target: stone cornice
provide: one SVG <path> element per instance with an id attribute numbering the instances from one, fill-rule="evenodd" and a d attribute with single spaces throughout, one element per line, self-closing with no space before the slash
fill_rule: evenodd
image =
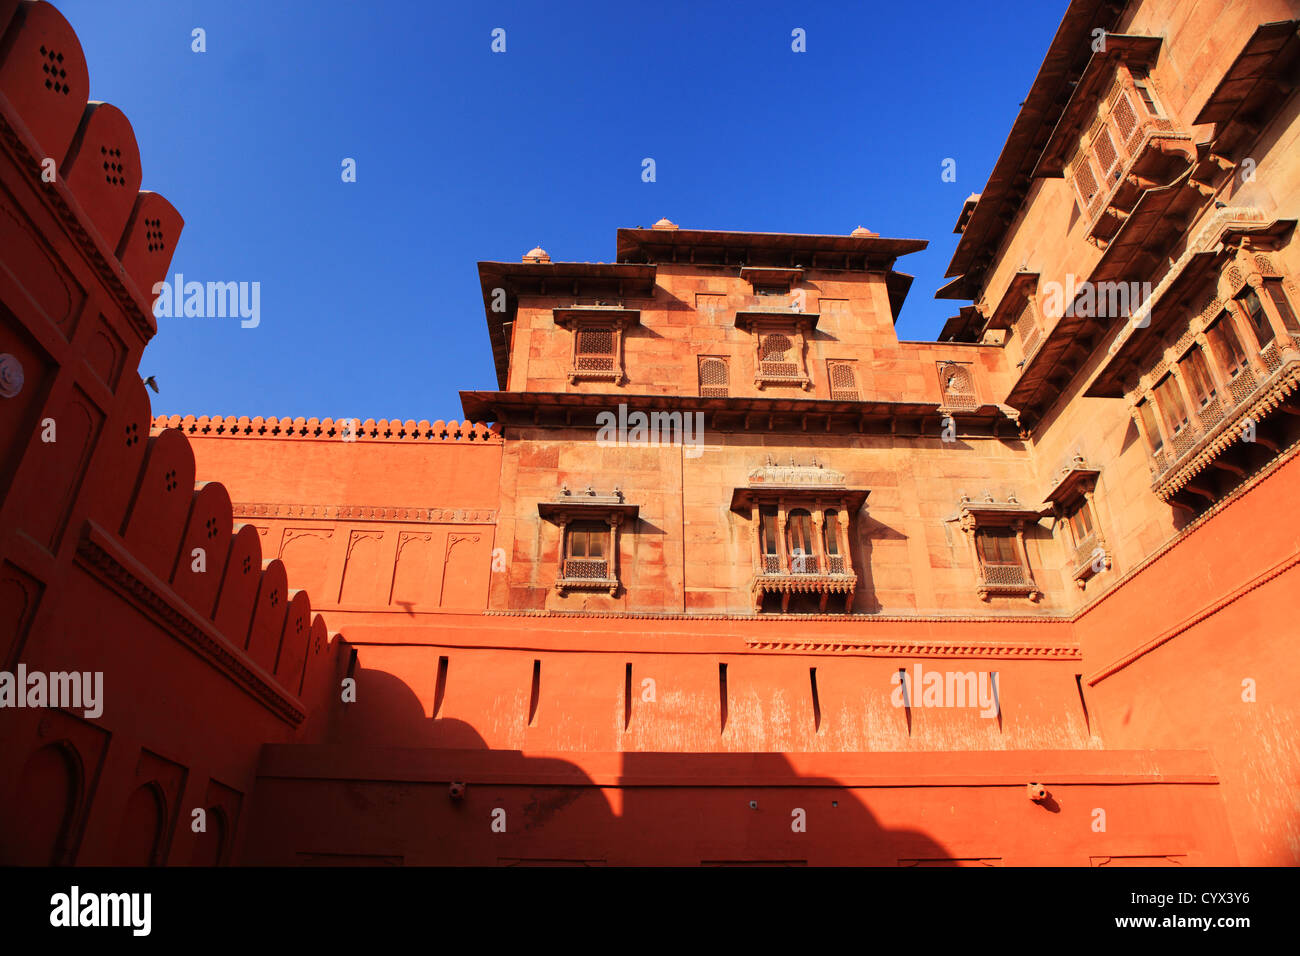
<path id="1" fill-rule="evenodd" d="M 221 636 L 219 632 L 187 606 L 174 592 L 130 555 L 121 544 L 94 522 L 86 520 L 76 553 L 76 562 L 96 578 L 151 618 L 167 633 L 212 665 L 279 719 L 294 727 L 301 725 L 307 715 L 297 699 L 280 688 L 267 673 Z"/>
<path id="2" fill-rule="evenodd" d="M 496 524 L 497 512 L 493 509 L 453 509 L 405 506 L 294 504 L 290 503 L 255 503 L 239 502 L 232 505 L 233 515 L 237 518 L 263 518 L 321 520 L 381 521 L 432 524 Z"/>

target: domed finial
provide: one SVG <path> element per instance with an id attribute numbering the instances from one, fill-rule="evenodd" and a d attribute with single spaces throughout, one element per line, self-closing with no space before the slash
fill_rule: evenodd
<path id="1" fill-rule="evenodd" d="M 860 225 L 852 231 L 851 236 L 857 238 L 875 238 L 879 237 L 879 233 L 874 232 Z"/>
<path id="2" fill-rule="evenodd" d="M 548 263 L 552 260 L 550 256 L 540 245 L 527 252 L 522 258 L 522 262 L 529 263 Z"/>
<path id="3" fill-rule="evenodd" d="M 677 225 L 665 217 L 660 219 L 652 225 L 651 229 L 670 230 L 675 230 L 679 228 Z"/>

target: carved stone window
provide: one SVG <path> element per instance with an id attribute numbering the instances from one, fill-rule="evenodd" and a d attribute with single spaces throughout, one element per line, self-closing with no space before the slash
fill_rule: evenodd
<path id="1" fill-rule="evenodd" d="M 850 516 L 863 506 L 868 492 L 845 487 L 843 475 L 817 465 L 780 467 L 770 463 L 751 472 L 749 484 L 733 491 L 732 510 L 749 519 L 753 527 L 751 596 L 756 614 L 762 610 L 766 597 L 779 597 L 782 612 L 789 611 L 792 599 L 810 596 L 817 600 L 817 610 L 824 611 L 831 596 L 843 596 L 845 611 L 851 609 L 857 581 L 849 553 Z"/>
<path id="2" fill-rule="evenodd" d="M 725 357 L 709 356 L 700 356 L 698 360 L 699 392 L 701 397 L 719 397 L 724 398 L 729 396 L 729 370 L 728 361 Z"/>
<path id="3" fill-rule="evenodd" d="M 961 529 L 966 535 L 976 575 L 977 592 L 982 600 L 988 601 L 994 596 L 1025 596 L 1036 602 L 1042 597 L 1030 567 L 1024 537 L 1026 527 L 1037 522 L 1041 514 L 1036 510 L 1024 507 L 1013 498 L 1004 503 L 995 502 L 990 496 L 983 502 L 976 503 L 964 497 L 959 517 Z"/>
<path id="4" fill-rule="evenodd" d="M 1159 104 L 1154 80 L 1147 72 L 1147 63 L 1154 63 L 1161 41 L 1158 37 L 1107 37 L 1107 50 L 1096 54 L 1077 83 L 1033 175 L 1064 175 L 1071 185 L 1083 215 L 1088 239 L 1102 246 L 1116 235 L 1146 189 L 1169 183 L 1199 161 L 1189 133 L 1176 125 Z"/>
<path id="5" fill-rule="evenodd" d="M 938 364 L 940 385 L 943 398 L 941 406 L 944 410 L 969 410 L 977 408 L 979 403 L 975 390 L 973 377 L 968 363 L 942 362 Z"/>
<path id="6" fill-rule="evenodd" d="M 608 495 L 598 495 L 589 488 L 585 493 L 572 493 L 566 487 L 556 499 L 538 504 L 539 515 L 559 528 L 558 572 L 555 587 L 562 596 L 573 590 L 607 590 L 612 597 L 619 591 L 619 534 L 623 524 L 634 525 L 640 508 L 625 502 L 619 489 Z"/>
<path id="7" fill-rule="evenodd" d="M 1033 355 L 1039 345 L 1041 336 L 1041 329 L 1038 323 L 1034 304 L 1032 300 L 1027 300 L 1024 304 L 1017 317 L 1014 324 L 1015 334 L 1021 339 L 1023 352 L 1026 360 Z"/>
<path id="8" fill-rule="evenodd" d="M 1150 349 L 1144 363 L 1149 368 L 1130 393 L 1139 430 L 1143 431 L 1152 454 L 1153 487 L 1163 499 L 1195 511 L 1200 504 L 1214 502 L 1231 483 L 1192 478 L 1212 463 L 1216 471 L 1241 476 L 1259 464 L 1240 459 L 1237 426 L 1249 418 L 1252 430 L 1278 406 L 1289 403 L 1295 380 L 1300 379 L 1300 330 L 1286 292 L 1286 279 L 1256 270 L 1274 271 L 1267 256 L 1240 253 L 1215 277 L 1204 308 L 1189 320 L 1178 341 L 1168 345 L 1179 329 L 1173 329 Z M 1282 438 L 1280 433 L 1257 443 L 1253 436 L 1250 444 L 1269 449 Z M 1195 499 L 1174 498 L 1184 487 Z"/>
<path id="9" fill-rule="evenodd" d="M 1089 579 L 1112 565 L 1110 549 L 1098 524 L 1095 491 L 1099 471 L 1088 467 L 1083 458 L 1076 456 L 1060 473 L 1060 478 L 1044 500 L 1050 504 L 1057 523 L 1068 539 L 1063 542 L 1069 555 L 1068 566 L 1072 578 L 1082 590 Z"/>
<path id="10" fill-rule="evenodd" d="M 813 387 L 806 360 L 807 339 L 815 328 L 819 315 L 788 310 L 775 311 L 759 309 L 737 311 L 736 326 L 751 333 L 755 343 L 755 385 L 761 389 L 768 386 L 797 386 L 807 390 Z"/>
<path id="11" fill-rule="evenodd" d="M 556 325 L 571 330 L 573 338 L 573 363 L 568 375 L 571 385 L 583 381 L 606 381 L 622 385 L 626 380 L 623 361 L 623 344 L 625 328 L 639 322 L 639 311 L 607 306 L 576 306 L 553 311 Z"/>
<path id="12" fill-rule="evenodd" d="M 856 372 L 856 362 L 852 360 L 827 360 L 827 369 L 831 392 L 831 399 L 838 401 L 858 401 L 860 397 Z"/>

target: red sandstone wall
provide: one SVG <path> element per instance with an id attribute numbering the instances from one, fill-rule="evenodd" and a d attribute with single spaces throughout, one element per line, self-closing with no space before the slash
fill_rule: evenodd
<path id="1" fill-rule="evenodd" d="M 47 3 L 0 4 L 0 113 L 0 352 L 7 395 L 0 400 L 0 670 L 102 672 L 102 714 L 87 716 L 84 709 L 4 709 L 0 720 L 0 863 L 227 863 L 239 853 L 260 744 L 310 739 L 322 729 L 340 650 L 304 590 L 291 590 L 280 560 L 267 560 L 255 528 L 234 525 L 229 495 L 220 484 L 195 482 L 193 451 L 174 429 L 151 436 L 149 399 L 136 370 L 141 351 L 156 329 L 147 292 L 167 270 L 183 221 L 158 194 L 137 191 L 143 175 L 131 125 L 112 105 L 87 103 L 88 79 L 79 41 L 65 20 Z M 196 834 L 189 825 L 195 808 L 207 810 L 208 830 Z M 55 182 L 40 178 L 45 158 L 57 162 Z M 45 85 L 54 63 L 60 89 Z"/>
<path id="2" fill-rule="evenodd" d="M 235 514 L 258 529 L 265 551 L 278 557 L 335 621 L 370 620 L 372 614 L 410 617 L 428 612 L 485 609 L 493 565 L 502 447 L 500 434 L 474 422 L 359 422 L 355 441 L 342 440 L 342 421 L 173 417 L 155 419 L 155 427 L 172 426 L 188 434 L 195 450 L 200 477 L 220 477 L 233 496 Z M 496 563 L 504 569 L 504 553 Z"/>
<path id="3" fill-rule="evenodd" d="M 1286 611 L 1294 600 L 1300 556 L 1300 527 L 1287 517 L 1300 490 L 1300 460 L 1292 456 L 1240 497 L 1206 518 L 1082 614 L 1075 628 L 1084 651 L 1089 691 L 1096 701 L 1104 738 L 1111 747 L 1193 747 L 1208 750 L 1220 777 L 1233 837 L 1244 865 L 1293 865 L 1300 861 L 1300 805 L 1295 784 L 1300 771 L 1300 709 L 1295 701 L 1300 669 L 1294 649 L 1295 628 Z"/>
<path id="4" fill-rule="evenodd" d="M 1140 866 L 1228 864 L 1236 860 L 1224 833 L 1223 811 L 1201 755 L 1187 753 L 998 753 L 782 755 L 574 754 L 370 749 L 347 755 L 331 748 L 270 747 L 264 756 L 249 862 L 266 864 L 383 865 L 455 863 L 477 865 L 776 865 L 989 866 L 1014 865 Z M 1053 781 L 1051 804 L 1037 805 L 1025 797 L 1025 780 L 1036 774 Z M 450 798 L 450 781 L 469 781 L 463 800 Z M 1094 831 L 1097 809 L 1106 811 L 1106 832 Z M 803 832 L 795 832 L 796 810 L 802 810 Z M 502 821 L 504 832 L 491 830 L 494 819 Z"/>

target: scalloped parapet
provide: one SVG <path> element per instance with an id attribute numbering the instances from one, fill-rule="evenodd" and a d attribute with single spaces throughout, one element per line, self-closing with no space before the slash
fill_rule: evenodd
<path id="1" fill-rule="evenodd" d="M 302 439 L 331 441 L 348 440 L 348 434 L 361 441 L 501 444 L 502 438 L 499 425 L 473 422 L 382 419 L 377 421 L 370 419 L 298 418 L 213 416 L 160 416 L 153 417 L 152 429 L 155 434 L 163 429 L 177 429 L 186 434 L 207 437 Z"/>
<path id="2" fill-rule="evenodd" d="M 89 101 L 89 77 L 83 50 L 74 30 L 58 10 L 43 0 L 0 1 L 0 139 L 24 175 L 43 192 L 76 245 L 121 304 L 135 330 L 146 340 L 157 331 L 152 312 L 154 284 L 165 279 L 183 226 L 183 218 L 161 195 L 140 190 L 143 172 L 134 131 L 127 117 L 113 105 Z"/>

